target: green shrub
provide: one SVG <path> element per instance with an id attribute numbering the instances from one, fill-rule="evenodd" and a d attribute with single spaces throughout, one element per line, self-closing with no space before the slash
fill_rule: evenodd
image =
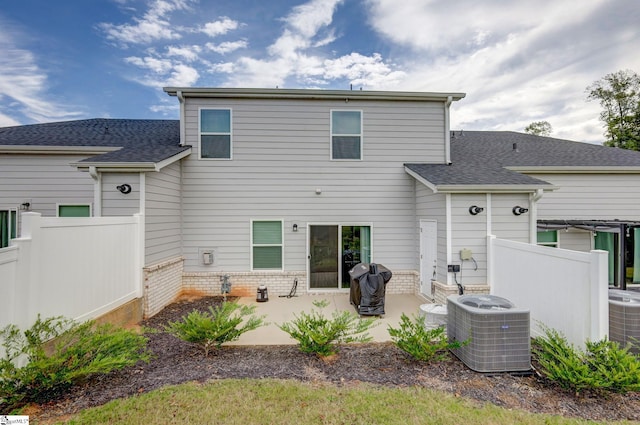
<path id="1" fill-rule="evenodd" d="M 448 342 L 446 332 L 444 327 L 439 327 L 432 329 L 426 329 L 423 318 L 414 315 L 412 320 L 404 312 L 401 316 L 401 320 L 399 328 L 388 327 L 388 331 L 395 345 L 418 360 L 427 362 L 434 361 L 440 361 L 446 359 L 448 350 L 461 347 L 464 343 L 458 341 L 452 342 Z"/>
<path id="2" fill-rule="evenodd" d="M 623 393 L 640 390 L 640 358 L 629 351 L 629 347 L 622 348 L 618 343 L 604 339 L 600 341 L 585 343 L 586 351 L 579 350 L 567 342 L 566 338 L 554 329 L 544 328 L 544 336 L 534 339 L 534 354 L 541 368 L 542 374 L 566 389 L 578 392 L 589 390 L 598 392 L 607 391 Z"/>
<path id="3" fill-rule="evenodd" d="M 131 331 L 115 327 L 108 324 L 97 325 L 92 320 L 81 324 L 61 317 L 48 318 L 43 320 L 39 317 L 31 328 L 22 332 L 14 325 L 7 326 L 0 333 L 0 339 L 5 352 L 4 357 L 0 361 L 0 404 L 12 408 L 28 402 L 40 402 L 57 396 L 66 390 L 73 384 L 91 375 L 106 373 L 135 364 L 140 360 L 148 361 L 151 355 L 146 346 L 148 339 Z M 18 365 L 27 362 L 23 367 Z"/>
<path id="4" fill-rule="evenodd" d="M 318 311 L 312 309 L 311 313 L 302 313 L 292 321 L 277 326 L 282 330 L 298 341 L 300 350 L 306 353 L 314 353 L 320 356 L 329 356 L 337 352 L 336 343 L 368 342 L 372 339 L 366 332 L 373 325 L 375 318 L 362 319 L 355 314 L 345 311 L 339 312 L 335 311 L 330 319 Z M 329 303 L 325 300 L 312 303 L 319 308 L 326 307 Z"/>
<path id="5" fill-rule="evenodd" d="M 211 348 L 219 348 L 223 343 L 237 340 L 242 334 L 262 326 L 264 317 L 253 316 L 256 306 L 240 305 L 238 303 L 225 301 L 214 308 L 210 305 L 208 313 L 194 310 L 179 321 L 171 322 L 165 327 L 166 331 L 185 341 L 197 344 L 203 348 L 206 357 L 209 353 Z M 242 324 L 246 316 L 247 320 Z"/>

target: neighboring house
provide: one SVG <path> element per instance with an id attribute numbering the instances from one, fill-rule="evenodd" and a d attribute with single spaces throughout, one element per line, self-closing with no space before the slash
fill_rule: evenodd
<path id="1" fill-rule="evenodd" d="M 608 221 L 607 232 L 617 220 L 629 221 L 622 234 L 638 220 L 640 153 L 510 132 L 449 132 L 449 106 L 465 94 L 310 90 L 169 88 L 164 91 L 180 100 L 180 121 L 118 120 L 101 119 L 0 128 L 0 218 L 9 233 L 19 227 L 20 210 L 38 211 L 46 215 L 89 214 L 96 216 L 143 214 L 145 220 L 145 279 L 146 315 L 153 315 L 182 291 L 220 293 L 220 280 L 229 275 L 234 294 L 255 296 L 257 285 L 266 284 L 272 295 L 286 295 L 297 280 L 299 292 L 339 291 L 348 289 L 348 269 L 359 262 L 379 262 L 394 272 L 386 290 L 391 293 L 418 293 L 441 300 L 462 286 L 469 292 L 487 292 L 487 235 L 536 244 L 539 234 L 546 244 L 585 251 L 595 247 L 591 230 L 604 231 L 581 222 Z M 554 229 L 552 233 L 539 233 L 539 227 Z M 618 252 L 633 256 L 620 244 Z"/>

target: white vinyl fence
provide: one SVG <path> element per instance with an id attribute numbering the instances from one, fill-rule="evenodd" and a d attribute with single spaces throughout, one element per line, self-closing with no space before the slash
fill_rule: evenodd
<path id="1" fill-rule="evenodd" d="M 578 252 L 499 239 L 489 235 L 488 248 L 490 267 L 489 282 L 492 294 L 506 298 L 518 306 L 530 310 L 532 336 L 540 336 L 541 324 L 559 331 L 573 344 L 583 348 L 586 340 L 599 340 L 608 335 L 608 297 L 607 252 L 598 250 L 587 252 Z"/>
<path id="2" fill-rule="evenodd" d="M 32 325 L 39 313 L 43 318 L 54 316 L 63 316 L 81 321 L 95 318 L 114 309 L 127 302 L 142 296 L 142 272 L 144 245 L 143 219 L 140 215 L 129 217 L 60 218 L 43 217 L 38 213 L 23 213 L 22 218 L 22 233 L 20 238 L 13 240 L 11 246 L 0 250 L 0 329 L 11 323 L 24 329 Z"/>

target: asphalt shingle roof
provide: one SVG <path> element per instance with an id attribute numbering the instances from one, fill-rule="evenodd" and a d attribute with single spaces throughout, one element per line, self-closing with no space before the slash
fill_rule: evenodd
<path id="1" fill-rule="evenodd" d="M 405 166 L 436 186 L 445 185 L 539 185 L 544 186 L 550 183 L 507 169 L 511 167 L 580 167 L 584 168 L 595 167 L 640 167 L 640 152 L 566 140 L 514 132 L 488 131 L 451 132 L 451 165 L 435 164 L 405 164 Z"/>
<path id="2" fill-rule="evenodd" d="M 158 162 L 171 157 L 189 148 L 184 146 L 180 146 L 179 125 L 179 120 L 146 120 L 124 119 L 89 119 L 83 120 L 38 124 L 0 128 L 0 146 L 33 146 L 80 147 L 90 146 L 95 147 L 118 147 L 122 149 L 89 158 L 84 161 L 97 162 Z"/>

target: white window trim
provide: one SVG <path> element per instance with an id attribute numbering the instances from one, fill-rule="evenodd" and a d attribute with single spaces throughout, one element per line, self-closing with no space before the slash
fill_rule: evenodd
<path id="1" fill-rule="evenodd" d="M 56 203 L 56 217 L 60 217 L 59 215 L 59 211 L 61 206 L 88 206 L 89 208 L 89 217 L 93 217 L 93 208 L 91 203 Z"/>
<path id="2" fill-rule="evenodd" d="M 330 160 L 333 161 L 363 161 L 364 157 L 364 153 L 363 149 L 364 143 L 364 131 L 363 120 L 364 114 L 363 110 L 359 109 L 330 109 L 330 127 L 329 131 Z M 353 134 L 333 134 L 333 112 L 360 112 L 360 158 L 356 159 L 346 158 L 333 158 L 333 136 L 356 136 Z"/>
<path id="3" fill-rule="evenodd" d="M 233 159 L 233 112 L 232 108 L 228 107 L 200 107 L 198 110 L 198 157 L 200 160 L 223 161 L 228 161 Z M 203 135 L 226 135 L 228 134 L 230 138 L 230 154 L 229 158 L 210 158 L 202 157 L 202 149 L 201 144 Z M 230 128 L 229 133 L 224 133 L 202 132 L 201 129 L 201 118 L 203 110 L 229 110 Z"/>
<path id="4" fill-rule="evenodd" d="M 275 218 L 273 219 L 250 219 L 250 265 L 251 271 L 266 272 L 281 272 L 285 270 L 285 260 L 284 225 L 284 220 Z M 281 246 L 281 261 L 282 267 L 278 269 L 254 269 L 253 247 L 268 247 L 270 246 Z M 253 239 L 253 222 L 280 222 L 281 226 L 281 244 L 254 244 Z"/>

